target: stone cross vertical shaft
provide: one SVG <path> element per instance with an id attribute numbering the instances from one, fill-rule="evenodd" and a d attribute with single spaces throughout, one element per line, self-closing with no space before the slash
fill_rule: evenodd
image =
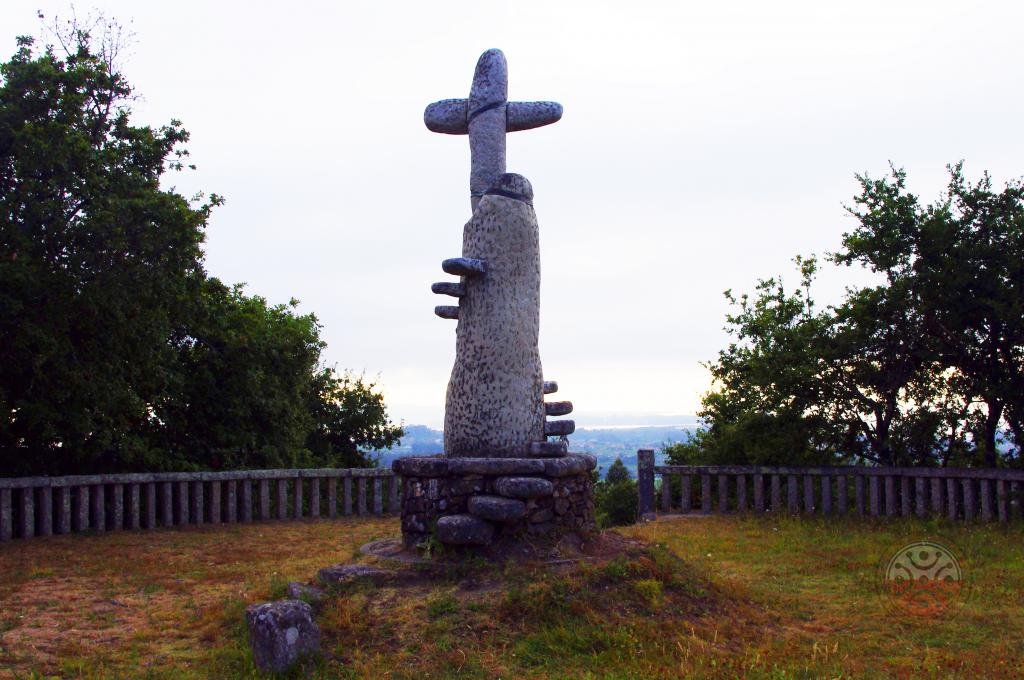
<path id="1" fill-rule="evenodd" d="M 534 128 L 557 122 L 562 116 L 562 105 L 551 101 L 507 102 L 508 81 L 507 62 L 501 50 L 491 49 L 483 53 L 478 61 L 468 99 L 444 99 L 428 105 L 424 113 L 424 122 L 430 131 L 447 134 L 468 134 L 471 151 L 470 193 L 472 210 L 475 210 L 481 196 L 499 180 L 506 171 L 506 133 Z"/>

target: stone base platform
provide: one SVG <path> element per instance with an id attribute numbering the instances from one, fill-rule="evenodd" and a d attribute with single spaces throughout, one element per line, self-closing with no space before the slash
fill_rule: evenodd
<path id="1" fill-rule="evenodd" d="M 412 547 L 432 537 L 447 545 L 484 546 L 503 540 L 550 534 L 558 530 L 579 531 L 595 531 L 592 471 L 596 468 L 596 459 L 588 454 L 570 453 L 560 458 L 447 458 L 443 456 L 409 457 L 396 460 L 391 467 L 402 479 L 402 499 L 401 524 L 404 546 Z"/>

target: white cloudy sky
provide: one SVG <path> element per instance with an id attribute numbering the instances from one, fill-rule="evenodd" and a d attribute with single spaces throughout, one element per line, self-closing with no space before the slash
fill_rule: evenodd
<path id="1" fill-rule="evenodd" d="M 461 228 L 468 216 L 468 141 L 430 133 L 422 126 L 422 108 L 435 99 L 466 96 L 477 55 L 486 48 L 501 47 L 509 58 L 511 99 L 558 99 L 566 110 L 559 124 L 509 136 L 508 167 L 533 181 L 542 239 L 542 356 L 546 373 L 576 405 L 577 422 L 640 422 L 654 414 L 693 414 L 709 379 L 699 362 L 712 358 L 725 341 L 723 289 L 750 290 L 758 277 L 792 272 L 791 256 L 833 250 L 851 223 L 841 207 L 856 191 L 854 172 L 884 173 L 890 160 L 908 170 L 913 188 L 930 200 L 943 186 L 946 163 L 963 158 L 972 177 L 987 168 L 999 182 L 1024 174 L 1023 3 L 1017 2 L 638 2 L 227 2 L 97 2 L 101 11 L 130 25 L 138 38 L 124 70 L 143 98 L 135 107 L 135 122 L 156 125 L 178 117 L 192 133 L 191 149 L 198 171 L 174 178 L 180 191 L 213 190 L 229 200 L 208 225 L 207 266 L 210 273 L 280 303 L 294 296 L 323 321 L 328 362 L 378 376 L 395 419 L 439 425 L 454 352 L 454 325 L 434 317 L 429 283 L 441 279 L 440 260 L 460 254 Z M 67 2 L 9 0 L 0 5 L 0 41 L 10 55 L 17 34 L 40 34 L 37 8 L 49 16 L 69 14 Z M 818 286 L 821 300 L 835 300 L 851 274 L 826 272 Z"/>

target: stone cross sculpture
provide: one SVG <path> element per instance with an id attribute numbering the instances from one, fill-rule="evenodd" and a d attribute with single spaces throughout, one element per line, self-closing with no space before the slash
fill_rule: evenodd
<path id="1" fill-rule="evenodd" d="M 557 122 L 562 116 L 561 104 L 547 101 L 529 102 L 507 102 L 507 63 L 503 53 L 495 48 L 483 53 L 478 61 L 468 99 L 448 99 L 429 104 L 424 113 L 424 121 L 428 129 L 434 132 L 469 136 L 471 155 L 470 196 L 474 212 L 481 197 L 496 183 L 506 170 L 506 132 L 526 130 Z"/>
<path id="2" fill-rule="evenodd" d="M 447 99 L 428 105 L 423 118 L 430 131 L 451 134 L 468 134 L 471 151 L 470 193 L 473 216 L 464 228 L 462 257 L 445 260 L 441 268 L 461 281 L 434 283 L 432 291 L 459 299 L 459 306 L 437 306 L 434 313 L 443 318 L 457 319 L 456 359 L 447 392 L 444 430 L 446 456 L 508 458 L 564 456 L 568 448 L 564 437 L 575 430 L 572 420 L 546 421 L 546 416 L 571 413 L 571 402 L 543 402 L 543 395 L 557 391 L 557 383 L 544 382 L 538 348 L 540 267 L 538 226 L 530 183 L 520 175 L 505 173 L 505 133 L 533 128 L 559 121 L 563 107 L 555 102 L 507 102 L 507 63 L 501 50 L 491 49 L 479 57 L 468 99 Z M 562 437 L 560 441 L 547 441 L 547 436 Z"/>

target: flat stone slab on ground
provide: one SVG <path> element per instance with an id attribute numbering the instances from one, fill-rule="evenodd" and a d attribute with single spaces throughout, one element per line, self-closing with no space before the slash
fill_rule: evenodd
<path id="1" fill-rule="evenodd" d="M 491 523 L 469 514 L 456 514 L 439 518 L 436 525 L 436 532 L 437 538 L 442 544 L 451 545 L 481 546 L 490 544 L 494 538 L 495 528 Z"/>
<path id="2" fill-rule="evenodd" d="M 526 504 L 519 500 L 490 495 L 478 495 L 470 498 L 468 502 L 468 509 L 471 514 L 486 520 L 501 522 L 513 521 L 524 517 L 526 513 Z"/>
<path id="3" fill-rule="evenodd" d="M 394 571 L 362 564 L 340 564 L 320 569 L 316 577 L 324 584 L 338 584 L 351 582 L 360 579 L 368 579 L 376 583 L 382 582 L 396 576 Z"/>
<path id="4" fill-rule="evenodd" d="M 551 496 L 553 492 L 553 485 L 551 481 L 537 477 L 500 477 L 494 481 L 494 489 L 496 493 L 504 497 L 525 499 Z"/>
<path id="5" fill-rule="evenodd" d="M 246 615 L 254 664 L 262 671 L 281 672 L 288 669 L 301 659 L 317 655 L 320 650 L 320 632 L 313 620 L 313 611 L 310 605 L 299 600 L 292 599 L 252 605 L 247 608 Z"/>
<path id="6" fill-rule="evenodd" d="M 326 596 L 326 592 L 321 588 L 308 584 L 294 581 L 289 583 L 286 591 L 289 599 L 301 600 L 313 603 L 323 600 Z"/>

